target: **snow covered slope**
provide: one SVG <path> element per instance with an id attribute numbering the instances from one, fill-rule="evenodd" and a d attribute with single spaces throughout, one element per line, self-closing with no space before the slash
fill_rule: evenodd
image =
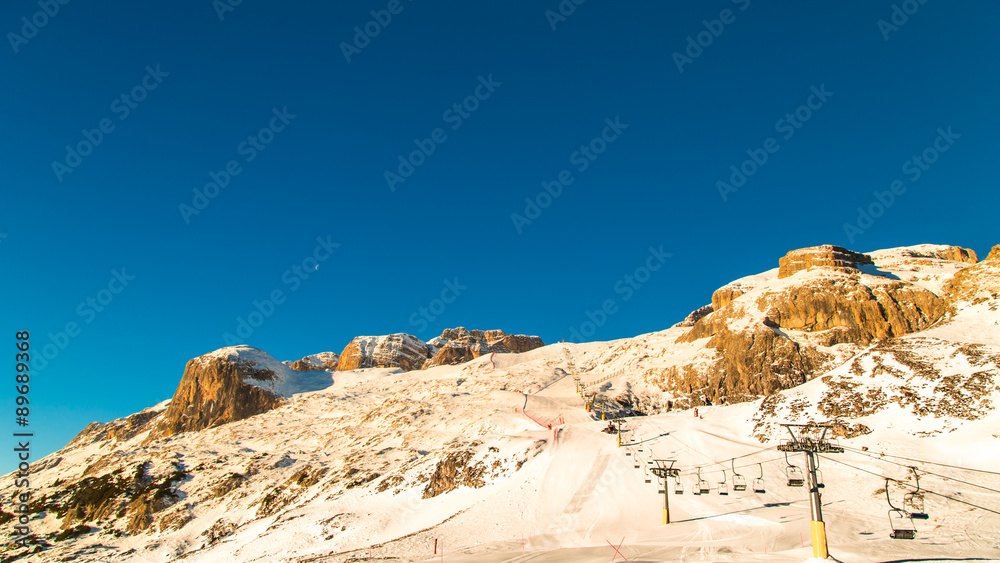
<path id="1" fill-rule="evenodd" d="M 785 485 L 788 463 L 803 466 L 801 454 L 786 456 L 774 448 L 785 437 L 779 422 L 832 423 L 844 453 L 821 456 L 822 496 L 831 553 L 840 561 L 927 561 L 1000 557 L 1000 347 L 996 342 L 1000 313 L 987 287 L 995 266 L 925 256 L 926 248 L 871 253 L 878 274 L 857 274 L 871 286 L 894 283 L 905 274 L 919 276 L 926 290 L 948 301 L 949 312 L 928 329 L 868 342 L 821 343 L 814 333 L 762 326 L 779 338 L 810 343 L 834 359 L 802 383 L 746 402 L 698 406 L 699 418 L 683 405 L 690 395 L 662 377 L 673 366 L 706 369 L 719 360 L 709 338 L 682 340 L 690 326 L 609 342 L 550 345 L 523 353 L 479 357 L 465 363 L 405 372 L 393 367 L 297 373 L 258 350 L 220 351 L 203 361 L 242 359 L 285 377 L 326 377 L 321 386 L 280 390 L 288 398 L 266 412 L 219 426 L 151 438 L 169 406 L 166 402 L 126 418 L 90 427 L 64 448 L 34 465 L 31 527 L 40 544 L 33 555 L 13 545 L 9 522 L 2 525 L 3 561 L 367 561 L 607 561 L 621 553 L 632 561 L 802 561 L 810 558 L 808 497 L 804 489 Z M 780 280 L 775 272 L 744 279 L 718 300 L 753 317 L 730 316 L 734 326 L 756 329 L 767 312 L 746 305 L 810 279 L 848 280 L 850 273 L 805 269 Z M 897 506 L 919 477 L 926 520 L 916 520 L 917 540 L 890 540 L 885 486 Z M 674 494 L 675 481 L 668 482 L 672 524 L 661 526 L 662 496 L 649 469 L 655 459 L 674 460 L 684 494 Z M 622 446 L 604 428 L 600 411 L 628 416 Z M 767 492 L 733 491 L 734 470 L 749 482 L 762 476 Z M 589 413 L 573 377 L 596 395 Z M 9 499 L 15 485 L 11 475 L 0 478 L 0 494 Z M 708 482 L 709 494 L 691 494 L 698 478 Z M 955 287 L 954 273 L 978 269 Z"/>

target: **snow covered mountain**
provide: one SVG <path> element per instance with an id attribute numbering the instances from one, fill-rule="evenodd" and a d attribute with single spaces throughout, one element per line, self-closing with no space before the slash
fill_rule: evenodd
<path id="1" fill-rule="evenodd" d="M 66 447 L 32 465 L 33 498 L 26 503 L 34 542 L 27 548 L 16 545 L 9 504 L 0 515 L 1 561 L 414 561 L 605 561 L 619 552 L 630 560 L 802 561 L 809 558 L 809 503 L 804 489 L 786 486 L 787 471 L 802 461 L 776 451 L 785 423 L 830 423 L 846 453 L 821 456 L 830 553 L 843 561 L 1000 557 L 1000 389 L 1000 245 L 983 261 L 959 246 L 921 245 L 861 254 L 830 246 L 791 251 L 778 268 L 734 281 L 712 294 L 712 304 L 665 331 L 609 342 L 549 345 L 490 356 L 481 353 L 504 338 L 457 330 L 400 365 L 419 345 L 404 338 L 369 338 L 349 352 L 299 360 L 311 371 L 298 371 L 251 347 L 225 348 L 189 361 L 174 398 L 123 419 L 88 426 Z M 898 504 L 917 486 L 928 520 L 919 522 L 916 541 L 889 540 L 886 493 Z M 661 526 L 662 495 L 650 470 L 653 459 L 675 459 L 682 476 L 668 484 L 673 524 Z M 622 448 L 603 428 L 602 416 L 629 416 Z M 765 493 L 722 491 L 735 475 L 766 482 Z M 391 367 L 356 367 L 346 357 L 376 358 L 382 353 Z M 11 499 L 15 475 L 0 477 L 0 494 Z M 692 496 L 692 483 L 707 481 L 711 493 Z M 452 341 L 447 363 L 432 365 Z"/>

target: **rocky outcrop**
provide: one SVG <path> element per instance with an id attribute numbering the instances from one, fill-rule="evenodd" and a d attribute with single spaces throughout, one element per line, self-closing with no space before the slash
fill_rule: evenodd
<path id="1" fill-rule="evenodd" d="M 747 287 L 735 282 L 713 293 L 713 312 L 699 320 L 676 340 L 680 345 L 709 337 L 703 348 L 716 351 L 714 359 L 694 366 L 679 366 L 663 374 L 666 386 L 685 395 L 692 401 L 747 400 L 801 384 L 829 365 L 835 358 L 825 347 L 841 344 L 866 346 L 874 341 L 901 336 L 925 329 L 943 317 L 947 311 L 947 302 L 932 292 L 907 282 L 864 273 L 857 267 L 873 263 L 869 256 L 834 246 L 821 246 L 790 252 L 780 260 L 778 279 L 786 279 L 806 270 L 822 270 L 816 274 Z"/>
<path id="2" fill-rule="evenodd" d="M 778 278 L 782 279 L 791 276 L 797 272 L 819 267 L 829 270 L 840 271 L 847 273 L 857 272 L 860 265 L 873 265 L 872 258 L 868 255 L 855 252 L 833 245 L 823 245 L 795 250 L 789 252 L 779 260 L 779 271 Z"/>
<path id="3" fill-rule="evenodd" d="M 544 346 L 542 340 L 538 336 L 515 335 L 509 335 L 499 330 L 468 330 L 463 327 L 452 329 L 446 329 L 442 335 L 431 340 L 428 344 L 430 358 L 425 361 L 422 368 L 427 369 L 441 365 L 451 365 L 460 364 L 488 353 L 520 353 Z"/>
<path id="4" fill-rule="evenodd" d="M 382 336 L 358 336 L 341 352 L 337 370 L 342 371 L 372 367 L 399 368 L 405 371 L 424 369 L 440 365 L 453 365 L 462 363 L 492 352 L 503 353 L 522 353 L 545 345 L 538 336 L 512 335 L 499 330 L 468 330 L 463 327 L 447 329 L 439 336 L 426 343 L 409 334 L 394 334 Z"/>
<path id="5" fill-rule="evenodd" d="M 339 357 L 336 353 L 330 352 L 320 352 L 322 353 L 310 355 L 289 364 L 290 368 L 298 371 L 336 370 L 339 362 Z"/>
<path id="6" fill-rule="evenodd" d="M 1000 294 L 1000 244 L 993 247 L 986 259 L 974 265 L 957 272 L 945 288 L 946 297 L 950 302 L 965 301 L 980 303 L 990 300 L 996 300 Z"/>
<path id="7" fill-rule="evenodd" d="M 902 258 L 933 258 L 975 264 L 978 262 L 978 257 L 975 251 L 961 247 L 946 245 L 922 245 L 918 246 L 899 249 L 895 249 L 895 254 Z"/>
<path id="8" fill-rule="evenodd" d="M 693 311 L 682 321 L 674 325 L 674 327 L 692 327 L 701 319 L 714 311 L 714 305 L 705 305 Z M 714 294 L 713 296 L 713 302 L 715 299 Z"/>
<path id="9" fill-rule="evenodd" d="M 387 368 L 399 368 L 405 371 L 420 369 L 428 356 L 427 344 L 414 336 L 402 333 L 381 336 L 360 336 L 353 339 L 344 349 L 340 355 L 337 371 L 344 371 L 371 367 Z"/>
<path id="10" fill-rule="evenodd" d="M 200 430 L 243 419 L 268 411 L 282 404 L 284 398 L 293 394 L 323 389 L 333 383 L 328 373 L 321 371 L 301 372 L 293 370 L 262 351 L 248 346 L 235 346 L 221 349 L 189 361 L 176 391 L 163 417 L 151 431 L 150 438 L 154 439 L 182 432 Z"/>
<path id="11" fill-rule="evenodd" d="M 766 294 L 757 301 L 758 309 L 766 311 L 766 317 L 778 328 L 811 332 L 831 331 L 824 340 L 825 346 L 846 342 L 867 346 L 871 341 L 909 334 L 926 328 L 941 318 L 947 310 L 946 301 L 929 291 L 903 282 L 894 282 L 869 285 L 854 277 L 812 280 L 808 283 L 779 292 Z"/>

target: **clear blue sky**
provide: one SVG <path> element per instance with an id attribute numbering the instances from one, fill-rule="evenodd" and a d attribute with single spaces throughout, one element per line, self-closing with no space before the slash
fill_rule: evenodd
<path id="1" fill-rule="evenodd" d="M 35 0 L 11 0 L 0 7 L 2 99 L 0 249 L 3 335 L 8 373 L 14 373 L 14 331 L 31 330 L 34 352 L 65 346 L 32 373 L 31 424 L 38 456 L 61 447 L 89 422 L 125 416 L 172 396 L 187 360 L 225 345 L 224 337 L 277 289 L 282 300 L 245 341 L 283 360 L 344 347 L 355 335 L 409 332 L 428 340 L 447 327 L 462 326 L 540 335 L 547 343 L 570 337 L 608 299 L 613 310 L 590 338 L 606 340 L 664 329 L 708 301 L 712 290 L 735 278 L 772 268 L 789 249 L 833 242 L 859 251 L 925 242 L 959 244 L 984 254 L 1000 240 L 996 227 L 999 81 L 996 3 L 928 1 L 892 30 L 893 2 L 584 2 L 563 19 L 552 17 L 560 2 L 243 2 L 220 18 L 211 0 L 159 3 L 71 1 L 49 17 Z M 843 229 L 899 179 L 893 203 L 860 233 Z M 719 187 L 752 154 L 766 159 L 735 193 Z M 238 171 L 212 199 L 196 200 L 195 193 L 228 167 Z M 385 180 L 418 145 L 426 148 L 403 183 Z M 4 385 L 0 428 L 15 432 L 12 384 Z M 313 263 L 318 236 L 339 245 Z M 647 263 L 659 267 L 640 283 L 625 278 Z M 538 216 L 526 209 L 525 197 L 547 205 Z M 906 163 L 929 148 L 933 164 Z M 0 470 L 13 468 L 13 456 L 3 455 Z M 67 323 L 76 323 L 76 335 L 62 338 Z M 545 181 L 559 196 L 539 196 Z M 113 282 L 115 270 L 135 279 Z M 378 35 L 354 38 L 366 26 Z M 662 246 L 669 259 L 649 254 Z"/>

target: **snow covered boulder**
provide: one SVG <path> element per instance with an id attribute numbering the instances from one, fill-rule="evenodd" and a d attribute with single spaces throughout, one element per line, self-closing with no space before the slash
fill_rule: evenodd
<path id="1" fill-rule="evenodd" d="M 191 360 L 187 364 L 179 385 L 162 420 L 151 433 L 151 438 L 166 437 L 177 433 L 204 429 L 244 419 L 270 410 L 280 405 L 293 394 L 323 389 L 332 385 L 332 378 L 327 371 L 296 371 L 275 359 L 262 350 L 242 345 L 223 348 Z"/>

